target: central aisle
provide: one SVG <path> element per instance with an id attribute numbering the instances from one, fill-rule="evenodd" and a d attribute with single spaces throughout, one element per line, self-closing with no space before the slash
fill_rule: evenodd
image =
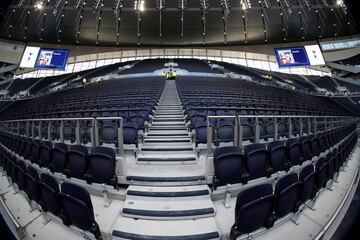
<path id="1" fill-rule="evenodd" d="M 191 133 L 188 131 L 176 88 L 175 80 L 167 80 L 159 104 L 144 136 L 144 142 L 139 147 L 135 161 L 127 161 L 127 170 L 128 168 L 127 181 L 136 185 L 156 185 L 160 186 L 181 185 L 197 185 L 206 183 L 205 173 L 206 171 L 206 158 L 202 159 L 198 159 L 194 144 L 191 140 Z"/>
<path id="2" fill-rule="evenodd" d="M 177 93 L 175 81 L 167 81 L 160 101 L 148 131 L 145 135 L 143 145 L 139 146 L 140 150 L 135 160 L 127 160 L 128 174 L 127 180 L 131 183 L 126 192 L 126 198 L 119 217 L 114 227 L 113 236 L 118 238 L 147 239 L 153 240 L 164 239 L 197 239 L 201 240 L 216 239 L 220 237 L 215 218 L 216 210 L 211 199 L 209 186 L 205 184 L 205 159 L 199 160 L 196 154 L 195 147 L 191 140 L 191 136 L 185 124 L 185 120 Z"/>

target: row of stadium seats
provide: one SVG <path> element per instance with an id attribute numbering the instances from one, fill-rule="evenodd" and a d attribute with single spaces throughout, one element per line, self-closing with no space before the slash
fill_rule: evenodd
<path id="1" fill-rule="evenodd" d="M 2 133 L 0 135 L 0 143 L 13 152 L 7 152 L 5 148 L 1 147 L 0 160 L 1 165 L 16 175 L 16 171 L 24 166 L 26 160 L 30 161 L 31 163 L 43 168 L 48 169 L 52 172 L 56 172 L 64 174 L 68 178 L 72 177 L 74 178 L 86 180 L 89 184 L 93 183 L 108 184 L 112 185 L 117 189 L 117 177 L 115 173 L 116 162 L 114 149 L 104 147 L 92 147 L 89 152 L 87 147 L 80 145 L 72 145 L 68 146 L 62 143 L 55 143 L 54 145 L 50 142 L 44 141 L 42 142 L 37 140 L 35 141 L 25 140 L 13 135 Z"/>
<path id="2" fill-rule="evenodd" d="M 269 176 L 273 173 L 281 171 L 288 171 L 291 167 L 299 165 L 310 160 L 314 157 L 318 157 L 337 144 L 356 129 L 356 125 L 350 125 L 345 127 L 341 127 L 334 130 L 299 138 L 293 138 L 286 141 L 278 141 L 267 144 L 253 144 L 246 146 L 243 150 L 239 147 L 233 146 L 221 147 L 214 150 L 214 163 L 215 173 L 213 182 L 215 188 L 219 185 L 224 185 L 236 183 L 245 183 L 249 180 L 261 177 Z M 339 152 L 334 148 L 326 154 L 326 162 L 333 161 L 332 158 L 343 159 L 343 153 Z M 324 161 L 322 156 L 317 164 Z M 351 136 L 355 138 L 356 134 Z"/>
<path id="3" fill-rule="evenodd" d="M 306 95 L 301 93 L 278 88 L 269 89 L 269 86 L 265 86 L 237 79 L 193 78 L 179 78 L 176 83 L 182 105 L 187 116 L 187 120 L 191 121 L 191 118 L 203 118 L 209 115 L 217 115 L 221 114 L 232 115 L 266 115 L 301 115 L 330 116 L 334 115 L 338 116 L 351 114 L 328 98 Z M 193 119 L 192 123 L 196 122 L 201 123 L 201 121 L 194 121 Z"/>
<path id="4" fill-rule="evenodd" d="M 348 128 L 343 130 L 343 137 L 349 135 L 346 139 L 338 145 L 329 150 L 327 154 L 319 158 L 315 165 L 309 164 L 301 168 L 299 173 L 295 172 L 291 172 L 277 180 L 274 187 L 270 184 L 260 184 L 246 189 L 238 194 L 235 209 L 235 222 L 231 230 L 230 239 L 234 240 L 242 234 L 249 233 L 254 231 L 262 227 L 271 228 L 275 221 L 291 213 L 295 213 L 299 211 L 299 207 L 310 199 L 314 201 L 318 192 L 327 186 L 327 183 L 332 181 L 336 177 L 336 173 L 340 171 L 340 168 L 349 156 L 357 142 L 357 135 Z M 231 164 L 225 164 L 229 170 L 233 167 Z"/>
<path id="5" fill-rule="evenodd" d="M 89 232 L 93 233 L 96 239 L 100 240 L 102 238 L 99 227 L 95 219 L 93 207 L 89 192 L 83 188 L 75 184 L 66 182 L 62 183 L 60 188 L 56 179 L 51 175 L 46 173 L 42 173 L 39 175 L 38 171 L 30 165 L 28 167 L 24 161 L 19 160 L 19 164 L 15 167 L 9 167 L 0 162 L 3 169 L 11 182 L 12 185 L 16 184 L 17 190 L 26 194 L 31 206 L 35 203 L 37 208 L 38 208 L 45 212 L 50 213 L 60 218 L 64 225 L 68 226 L 72 225 Z"/>
<path id="6" fill-rule="evenodd" d="M 137 78 L 129 80 L 109 80 L 98 83 L 91 84 L 83 87 L 61 91 L 51 94 L 33 99 L 17 101 L 7 108 L 1 115 L 1 120 L 10 119 L 31 119 L 50 118 L 89 117 L 105 117 L 112 116 L 116 117 L 120 116 L 125 118 L 125 122 L 133 122 L 131 118 L 138 116 L 147 120 L 147 118 L 156 105 L 161 95 L 165 83 L 163 78 L 145 78 L 143 79 Z"/>

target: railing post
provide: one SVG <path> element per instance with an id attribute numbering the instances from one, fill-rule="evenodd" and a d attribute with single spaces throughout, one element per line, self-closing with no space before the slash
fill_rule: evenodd
<path id="1" fill-rule="evenodd" d="M 42 138 L 41 128 L 42 126 L 42 121 L 39 121 L 38 132 L 38 136 L 40 141 Z"/>
<path id="2" fill-rule="evenodd" d="M 77 145 L 78 144 L 80 144 L 80 121 L 78 118 L 76 121 L 75 136 Z"/>
<path id="3" fill-rule="evenodd" d="M 311 121 L 309 117 L 307 119 L 307 135 L 309 136 L 311 132 Z"/>
<path id="4" fill-rule="evenodd" d="M 64 120 L 61 120 L 60 123 L 60 130 L 59 128 L 60 132 L 59 130 L 60 134 L 60 142 L 63 143 L 64 143 Z"/>
<path id="5" fill-rule="evenodd" d="M 324 119 L 324 131 L 327 131 L 327 121 L 325 116 Z"/>
<path id="6" fill-rule="evenodd" d="M 299 120 L 299 137 L 302 137 L 303 133 L 303 126 L 302 117 L 300 117 Z"/>
<path id="7" fill-rule="evenodd" d="M 35 136 L 35 125 L 33 120 L 31 123 L 31 136 L 33 140 Z"/>
<path id="8" fill-rule="evenodd" d="M 212 128 L 211 130 L 210 125 L 209 116 L 207 119 L 207 149 L 208 155 L 211 155 L 212 151 Z"/>
<path id="9" fill-rule="evenodd" d="M 278 139 L 278 126 L 277 119 L 278 118 L 274 117 L 274 141 L 277 141 Z"/>
<path id="10" fill-rule="evenodd" d="M 17 121 L 17 134 L 20 135 L 20 121 Z"/>
<path id="11" fill-rule="evenodd" d="M 289 117 L 288 120 L 288 138 L 290 139 L 292 135 L 292 124 L 291 117 Z"/>
<path id="12" fill-rule="evenodd" d="M 94 147 L 95 147 L 96 143 L 95 142 L 95 118 L 92 119 L 90 134 L 91 142 L 91 146 Z"/>
<path id="13" fill-rule="evenodd" d="M 238 129 L 238 146 L 242 148 L 243 144 L 243 127 L 241 123 L 241 118 L 239 115 L 238 120 L 238 124 L 239 122 Z"/>
<path id="14" fill-rule="evenodd" d="M 124 143 L 123 138 L 124 140 L 123 131 L 123 118 L 121 118 L 120 121 L 120 125 L 118 129 L 118 150 L 119 154 L 123 155 L 124 153 Z"/>
<path id="15" fill-rule="evenodd" d="M 48 120 L 48 140 L 51 141 L 52 140 L 51 135 L 51 120 Z"/>
<path id="16" fill-rule="evenodd" d="M 235 119 L 234 134 L 234 146 L 238 146 L 238 125 L 239 127 L 237 116 L 235 116 L 235 117 L 234 121 Z"/>
<path id="17" fill-rule="evenodd" d="M 260 130 L 257 116 L 255 119 L 255 143 L 259 143 L 260 139 Z"/>
<path id="18" fill-rule="evenodd" d="M 98 123 L 98 119 L 95 119 L 95 130 L 94 128 L 95 134 L 95 145 L 96 147 L 100 146 L 99 131 Z"/>
<path id="19" fill-rule="evenodd" d="M 317 132 L 317 120 L 315 116 L 313 120 L 314 124 L 314 128 L 313 131 L 315 135 Z"/>

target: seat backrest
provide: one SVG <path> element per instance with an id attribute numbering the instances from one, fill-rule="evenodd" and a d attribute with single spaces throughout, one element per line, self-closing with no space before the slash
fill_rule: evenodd
<path id="1" fill-rule="evenodd" d="M 299 139 L 290 139 L 286 142 L 288 153 L 288 157 L 290 162 L 292 166 L 299 165 L 301 162 L 302 155 L 301 154 L 301 146 L 298 140 Z"/>
<path id="2" fill-rule="evenodd" d="M 109 183 L 112 181 L 117 181 L 117 179 L 115 179 L 115 152 L 112 148 L 102 147 L 92 147 L 90 153 L 88 157 L 88 162 L 89 166 L 88 167 L 88 171 L 90 175 L 90 181 L 100 183 Z"/>
<path id="3" fill-rule="evenodd" d="M 300 172 L 299 176 L 299 180 L 302 182 L 301 195 L 300 197 L 302 202 L 304 202 L 308 200 L 309 198 L 313 197 L 314 191 L 315 181 L 315 177 L 314 166 L 311 164 L 308 165 L 303 167 Z"/>
<path id="4" fill-rule="evenodd" d="M 25 175 L 26 177 L 26 192 L 30 200 L 33 200 L 37 202 L 39 201 L 39 186 L 38 188 L 39 176 L 37 171 L 34 167 L 30 166 L 29 166 Z"/>
<path id="5" fill-rule="evenodd" d="M 43 141 L 40 147 L 40 156 L 39 158 L 40 162 L 39 162 L 41 166 L 48 167 L 49 167 L 51 161 L 51 157 L 52 143 L 47 141 Z"/>
<path id="6" fill-rule="evenodd" d="M 244 162 L 244 157 L 242 151 L 239 147 L 230 146 L 228 147 L 222 147 L 215 149 L 214 154 L 214 161 L 215 175 L 218 180 L 220 185 L 227 184 L 242 182 L 243 178 L 244 166 L 243 160 Z"/>
<path id="7" fill-rule="evenodd" d="M 267 225 L 272 215 L 274 205 L 276 198 L 273 192 L 271 184 L 262 184 L 244 190 L 238 194 L 236 202 L 235 211 L 235 225 L 237 232 L 242 233 L 248 233 L 253 231 L 263 226 Z"/>
<path id="8" fill-rule="evenodd" d="M 277 217 L 282 217 L 291 212 L 297 210 L 297 203 L 299 199 L 300 182 L 299 182 L 297 173 L 290 173 L 280 178 L 277 182 L 275 186 L 275 194 L 277 197 L 276 213 Z"/>
<path id="9" fill-rule="evenodd" d="M 267 170 L 268 172 L 269 166 L 268 153 L 265 144 L 252 144 L 245 147 L 244 152 L 246 160 L 246 167 L 247 171 L 249 174 L 251 179 L 260 177 L 268 175 L 267 174 Z"/>
<path id="10" fill-rule="evenodd" d="M 65 171 L 69 176 L 82 179 L 85 178 L 85 174 L 87 170 L 87 166 L 88 148 L 82 145 L 71 145 L 68 152 L 68 160 L 66 165 L 66 169 Z"/>
<path id="11" fill-rule="evenodd" d="M 62 143 L 55 143 L 52 151 L 51 162 L 51 169 L 54 171 L 63 173 L 66 166 L 67 158 L 67 154 L 68 148 L 66 144 Z"/>
<path id="12" fill-rule="evenodd" d="M 70 183 L 66 182 L 61 184 L 61 192 L 59 193 L 59 197 L 61 204 L 62 208 L 67 219 L 70 223 L 84 230 L 91 230 L 93 227 L 95 222 L 93 208 L 91 200 L 90 195 L 87 190 L 77 185 Z"/>
<path id="13" fill-rule="evenodd" d="M 311 143 L 308 137 L 305 136 L 300 138 L 301 149 L 302 155 L 304 159 L 304 161 L 308 160 L 312 160 L 310 159 L 312 156 L 312 152 Z"/>
<path id="14" fill-rule="evenodd" d="M 48 174 L 44 173 L 43 172 L 40 176 L 39 187 L 40 185 L 40 194 L 44 207 L 43 211 L 48 211 L 56 215 L 60 215 L 61 207 L 58 200 L 59 188 L 58 182 L 57 182 L 55 178 Z"/>
<path id="15" fill-rule="evenodd" d="M 274 172 L 279 171 L 285 170 L 286 166 L 287 159 L 285 143 L 284 141 L 276 141 L 268 144 L 267 149 L 268 147 L 269 157 L 269 161 Z"/>

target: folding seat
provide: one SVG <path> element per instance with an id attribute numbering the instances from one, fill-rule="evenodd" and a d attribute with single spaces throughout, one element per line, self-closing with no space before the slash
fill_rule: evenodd
<path id="1" fill-rule="evenodd" d="M 301 145 L 301 151 L 304 161 L 311 160 L 313 156 L 312 152 L 311 143 L 308 137 L 306 136 L 299 138 L 299 141 Z"/>
<path id="2" fill-rule="evenodd" d="M 52 150 L 50 165 L 50 170 L 56 172 L 63 173 L 66 166 L 67 160 L 67 156 L 68 148 L 66 144 L 62 143 L 55 143 Z"/>
<path id="3" fill-rule="evenodd" d="M 43 204 L 42 208 L 44 211 L 49 212 L 57 216 L 60 216 L 61 212 L 61 206 L 60 206 L 58 197 L 59 191 L 59 187 L 58 183 L 55 178 L 48 174 L 44 173 L 43 172 L 40 176 L 39 185 L 39 189 L 41 201 Z"/>
<path id="4" fill-rule="evenodd" d="M 325 187 L 327 180 L 327 174 L 328 164 L 325 160 L 324 157 L 320 157 L 322 158 L 319 158 L 315 165 L 316 177 L 316 185 L 318 190 L 324 187 Z"/>
<path id="5" fill-rule="evenodd" d="M 234 141 L 234 126 L 233 122 L 226 120 L 219 122 L 218 123 L 216 127 L 216 136 L 215 141 L 216 143 L 225 142 L 230 142 Z"/>
<path id="6" fill-rule="evenodd" d="M 315 177 L 314 166 L 311 164 L 308 165 L 303 167 L 300 172 L 299 177 L 300 182 L 301 180 L 301 188 L 300 201 L 303 203 L 310 199 L 314 198 L 315 194 Z"/>
<path id="7" fill-rule="evenodd" d="M 327 168 L 327 180 L 332 179 L 336 171 L 336 160 L 335 158 L 336 156 L 334 152 L 329 152 L 325 157 L 325 161 L 326 161 L 328 165 Z"/>
<path id="8" fill-rule="evenodd" d="M 97 240 L 102 239 L 99 227 L 95 220 L 93 208 L 91 200 L 90 195 L 85 189 L 77 185 L 65 182 L 61 184 L 61 191 L 59 194 L 59 198 L 60 204 L 64 214 L 64 225 L 73 225 L 83 230 L 92 232 Z"/>
<path id="9" fill-rule="evenodd" d="M 51 159 L 52 143 L 47 141 L 43 141 L 40 146 L 39 161 L 39 165 L 42 167 L 47 167 L 47 169 L 50 165 L 51 161 Z"/>
<path id="10" fill-rule="evenodd" d="M 117 177 L 115 173 L 116 160 L 115 157 L 115 152 L 112 148 L 102 147 L 94 147 L 90 149 L 90 153 L 88 157 L 88 171 L 86 174 L 86 180 L 90 183 L 94 182 L 97 183 L 104 183 L 113 185 L 116 189 L 117 185 Z"/>
<path id="11" fill-rule="evenodd" d="M 248 178 L 251 179 L 267 176 L 269 177 L 271 175 L 272 169 L 270 168 L 267 149 L 265 144 L 252 144 L 245 147 L 244 152 L 245 157 L 246 161 L 246 169 L 248 174 L 249 174 Z"/>
<path id="12" fill-rule="evenodd" d="M 134 124 L 136 125 L 138 130 L 143 129 L 144 127 L 145 120 L 146 120 L 144 116 L 136 115 L 135 116 L 131 116 L 129 119 L 129 122 Z"/>
<path id="13" fill-rule="evenodd" d="M 269 159 L 273 172 L 283 171 L 284 170 L 288 170 L 289 168 L 289 164 L 287 158 L 285 143 L 284 141 L 276 141 L 274 142 L 270 142 L 267 146 L 267 147 L 269 154 Z"/>
<path id="14" fill-rule="evenodd" d="M 277 182 L 275 186 L 275 194 L 277 198 L 277 201 L 275 211 L 275 215 L 279 218 L 280 218 L 286 215 L 291 212 L 296 212 L 298 209 L 299 204 L 298 206 L 299 197 L 301 182 L 299 181 L 297 173 L 290 173 L 280 178 Z"/>
<path id="15" fill-rule="evenodd" d="M 73 177 L 81 179 L 85 179 L 85 174 L 87 170 L 87 166 L 88 148 L 84 146 L 80 145 L 71 145 L 67 153 L 68 158 L 67 161 L 66 168 L 65 166 L 64 172 L 67 177 Z"/>
<path id="16" fill-rule="evenodd" d="M 330 139 L 330 135 L 328 132 L 323 135 L 324 137 L 325 148 L 328 149 L 332 146 L 331 143 Z"/>
<path id="17" fill-rule="evenodd" d="M 327 148 L 326 148 L 324 136 L 323 134 L 322 134 L 318 136 L 318 140 L 319 148 L 321 152 L 325 152 Z"/>
<path id="18" fill-rule="evenodd" d="M 16 183 L 18 180 L 17 170 L 18 166 L 18 161 L 16 157 L 12 156 L 8 159 L 10 160 L 9 165 L 10 163 L 10 170 L 9 175 L 12 180 L 12 181 Z"/>
<path id="19" fill-rule="evenodd" d="M 27 171 L 25 174 L 26 182 L 26 188 L 25 192 L 26 192 L 29 199 L 36 202 L 39 202 L 40 198 L 38 182 L 39 182 L 39 176 L 37 171 L 34 167 L 30 166 L 28 166 Z"/>
<path id="20" fill-rule="evenodd" d="M 288 127 L 287 127 L 288 125 L 286 120 L 280 120 L 278 123 L 278 136 L 280 137 L 284 137 L 288 136 Z"/>
<path id="21" fill-rule="evenodd" d="M 242 129 L 242 139 L 243 141 L 252 140 L 254 139 L 253 127 L 248 122 L 242 121 L 242 120 L 241 118 L 241 122 L 240 126 Z"/>
<path id="22" fill-rule="evenodd" d="M 244 156 L 241 149 L 239 147 L 231 146 L 222 147 L 215 149 L 213 156 L 214 156 L 214 163 L 215 173 L 213 183 L 215 189 L 219 185 L 223 185 L 244 182 L 246 182 L 244 162 Z"/>
<path id="23" fill-rule="evenodd" d="M 240 235 L 245 233 L 249 233 L 258 229 L 262 227 L 270 228 L 273 224 L 274 221 L 273 216 L 273 211 L 276 200 L 276 196 L 273 194 L 273 190 L 270 184 L 257 185 L 257 186 L 246 189 L 239 193 L 237 197 L 235 209 L 235 222 L 231 229 L 230 239 L 234 240 Z"/>
<path id="24" fill-rule="evenodd" d="M 30 160 L 32 156 L 32 146 L 33 142 L 30 138 L 26 138 L 28 139 L 25 139 L 25 143 L 24 156 L 25 159 Z"/>
<path id="25" fill-rule="evenodd" d="M 19 160 L 17 166 L 17 184 L 19 189 L 21 190 L 25 190 L 26 188 L 26 176 L 27 168 L 25 162 L 21 160 Z"/>
<path id="26" fill-rule="evenodd" d="M 124 144 L 137 144 L 138 142 L 138 130 L 136 125 L 132 123 L 124 123 L 123 126 L 123 140 Z M 114 144 L 117 145 L 117 144 L 118 143 Z"/>
<path id="27" fill-rule="evenodd" d="M 310 137 L 311 149 L 312 152 L 314 156 L 318 156 L 321 152 L 320 148 L 319 147 L 318 139 L 317 137 L 313 135 L 313 136 Z"/>
<path id="28" fill-rule="evenodd" d="M 32 163 L 36 163 L 37 164 L 39 160 L 40 153 L 40 149 L 41 143 L 39 140 L 34 140 L 31 146 L 31 155 L 30 159 Z"/>
<path id="29" fill-rule="evenodd" d="M 291 165 L 292 166 L 294 166 L 302 164 L 303 161 L 301 153 L 301 146 L 298 140 L 299 139 L 290 139 L 286 142 L 288 158 Z"/>

